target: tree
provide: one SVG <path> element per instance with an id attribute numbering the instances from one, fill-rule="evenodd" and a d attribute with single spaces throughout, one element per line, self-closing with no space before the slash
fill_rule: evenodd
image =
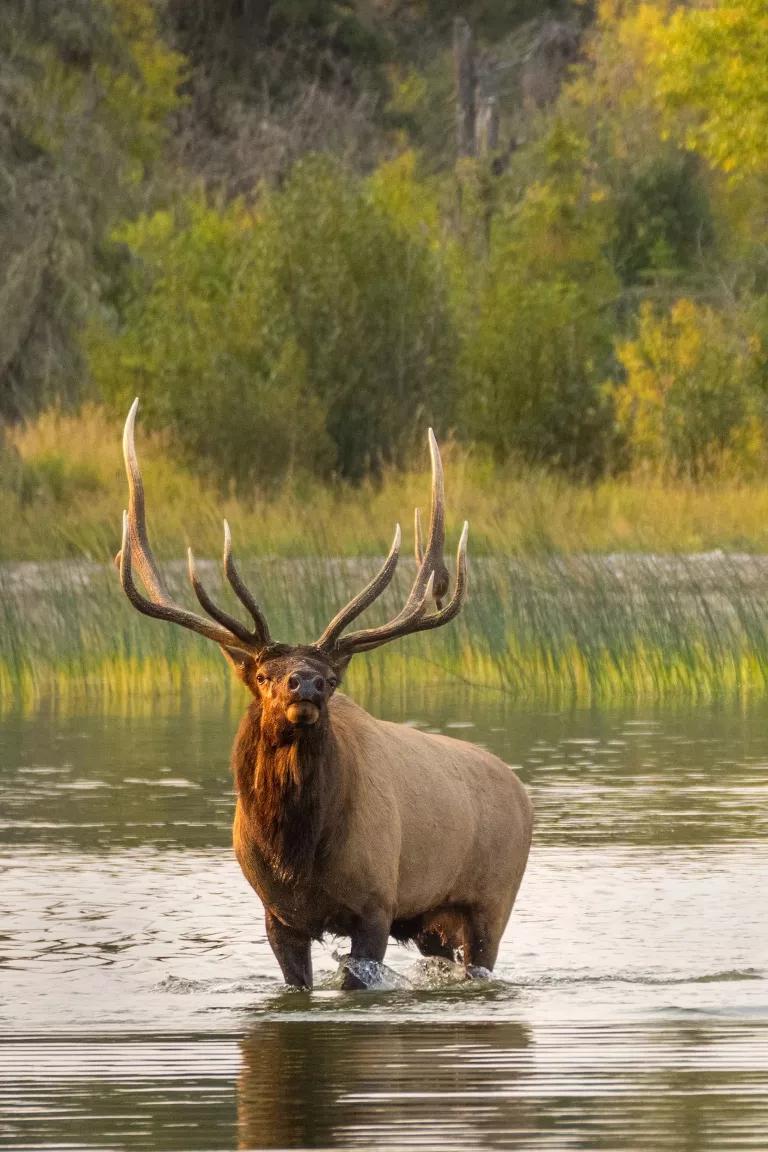
<path id="1" fill-rule="evenodd" d="M 54 0 L 7 0 L 0 9 L 0 260 L 6 274 L 0 289 L 0 416 L 19 419 L 54 397 L 77 395 L 85 375 L 79 353 L 78 330 L 97 291 L 100 278 L 100 247 L 106 232 L 118 216 L 134 208 L 141 199 L 149 170 L 162 149 L 168 113 L 176 107 L 181 61 L 160 41 L 151 0 L 79 0 L 63 6 Z"/>
<path id="2" fill-rule="evenodd" d="M 735 179 L 768 171 L 768 7 L 764 0 L 718 0 L 712 4 L 676 7 L 667 20 L 659 22 L 649 41 L 649 61 L 655 73 L 658 97 L 664 111 L 667 131 Z"/>
<path id="3" fill-rule="evenodd" d="M 397 192 L 398 170 L 380 173 L 372 184 L 316 157 L 297 166 L 282 190 L 265 190 L 254 209 L 238 201 L 221 208 L 194 196 L 174 211 L 155 214 L 122 229 L 116 237 L 131 251 L 130 277 L 114 319 L 93 328 L 89 363 L 104 394 L 121 407 L 138 391 L 146 398 L 149 419 L 174 431 L 178 445 L 191 461 L 223 483 L 276 482 L 295 470 L 316 474 L 334 470 L 355 481 L 387 462 L 402 462 L 430 419 L 450 413 L 454 347 L 446 290 L 435 249 L 413 229 L 409 196 Z"/>

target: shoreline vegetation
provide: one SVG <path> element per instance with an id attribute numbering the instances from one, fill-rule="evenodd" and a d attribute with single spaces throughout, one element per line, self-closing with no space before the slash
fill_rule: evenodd
<path id="1" fill-rule="evenodd" d="M 542 472 L 495 466 L 481 453 L 447 443 L 448 562 L 465 515 L 470 521 L 471 598 L 466 610 L 448 630 L 407 640 L 352 662 L 346 682 L 351 692 L 399 694 L 411 699 L 438 686 L 505 693 L 511 700 L 582 704 L 668 698 L 712 698 L 764 691 L 768 685 L 768 556 L 768 483 L 685 484 L 638 476 L 581 486 Z M 140 707 L 159 696 L 168 699 L 201 690 L 223 700 L 241 698 L 214 645 L 134 613 L 124 598 L 110 560 L 119 546 L 120 513 L 127 495 L 120 449 L 121 424 L 98 407 L 84 408 L 78 416 L 50 412 L 8 434 L 17 472 L 5 478 L 0 513 L 0 709 L 61 705 L 83 698 Z M 173 460 L 162 437 L 146 433 L 138 443 L 147 491 L 150 534 L 171 587 L 182 602 L 193 603 L 182 558 L 191 543 L 207 586 L 227 604 L 219 564 L 223 515 L 230 520 L 239 564 L 267 613 L 275 635 L 294 642 L 313 638 L 344 601 L 367 580 L 388 547 L 395 520 L 403 524 L 405 539 L 398 578 L 380 607 L 381 615 L 402 602 L 412 570 L 410 510 L 428 498 L 428 460 L 416 460 L 411 470 L 386 472 L 377 484 L 325 486 L 298 476 L 273 492 L 254 490 L 249 500 L 208 485 Z"/>
<path id="2" fill-rule="evenodd" d="M 721 474 L 699 483 L 640 472 L 583 484 L 512 462 L 498 466 L 484 450 L 441 441 L 447 481 L 448 548 L 455 546 L 464 518 L 470 521 L 470 556 L 546 556 L 554 554 L 690 554 L 720 550 L 757 554 L 768 551 L 768 477 L 749 480 Z M 422 446 L 406 470 L 387 468 L 379 480 L 326 483 L 298 473 L 272 489 L 255 484 L 246 495 L 210 484 L 175 460 L 167 438 L 141 428 L 137 445 L 146 484 L 150 530 L 157 555 L 164 560 L 182 559 L 189 544 L 200 558 L 221 555 L 223 517 L 229 520 L 238 557 L 346 557 L 386 555 L 396 521 L 404 528 L 404 556 L 412 544 L 412 509 L 428 501 L 429 467 L 425 426 Z M 32 422 L 7 429 L 0 478 L 0 565 L 26 561 L 90 560 L 105 563 L 119 550 L 121 513 L 128 495 L 121 453 L 122 421 L 97 405 L 85 405 L 77 415 L 49 409 Z"/>
<path id="3" fill-rule="evenodd" d="M 528 5 L 345 3 L 184 4 L 183 0 L 84 0 L 72 6 L 9 0 L 0 6 L 0 547 L 0 708 L 85 693 L 104 700 L 148 699 L 193 685 L 223 696 L 233 691 L 215 647 L 132 613 L 111 570 L 127 493 L 120 452 L 121 424 L 135 395 L 141 396 L 139 443 L 154 550 L 176 575 L 188 544 L 200 560 L 221 555 L 223 516 L 232 527 L 235 552 L 281 637 L 313 637 L 404 527 L 404 586 L 413 507 L 428 501 L 427 424 L 434 425 L 446 464 L 449 547 L 467 518 L 474 587 L 466 613 L 440 636 L 417 637 L 352 663 L 348 687 L 416 693 L 425 682 L 504 691 L 511 699 L 596 700 L 746 693 L 768 683 L 768 582 L 759 553 L 768 553 L 768 249 L 766 227 L 768 21 L 763 0 Z"/>
<path id="4" fill-rule="evenodd" d="M 472 595 L 463 615 L 442 633 L 412 638 L 352 661 L 345 683 L 351 693 L 396 695 L 410 701 L 438 687 L 500 692 L 521 703 L 549 701 L 558 706 L 638 701 L 737 698 L 768 688 L 768 557 L 717 553 L 673 556 L 648 555 L 476 557 L 471 569 Z M 176 696 L 186 701 L 201 691 L 225 702 L 241 695 L 214 645 L 165 624 L 147 621 L 128 606 L 110 564 L 71 561 L 0 565 L 0 708 L 66 707 L 83 698 L 139 707 Z M 257 593 L 276 637 L 297 641 L 317 635 L 341 602 L 371 574 L 378 561 L 364 557 L 329 560 L 307 556 L 243 561 L 243 575 Z M 380 612 L 394 611 L 406 592 L 412 564 L 405 559 L 393 589 L 387 591 Z M 200 573 L 216 598 L 227 603 L 217 562 L 199 561 Z M 163 565 L 173 595 L 187 597 L 185 565 L 177 561 Z"/>

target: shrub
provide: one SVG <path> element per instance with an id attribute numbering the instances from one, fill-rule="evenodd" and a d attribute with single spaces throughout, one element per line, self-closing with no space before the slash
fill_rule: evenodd
<path id="1" fill-rule="evenodd" d="M 468 433 L 491 446 L 498 457 L 516 455 L 531 463 L 551 465 L 580 476 L 594 476 L 603 468 L 609 444 L 610 410 L 600 386 L 611 357 L 611 340 L 618 287 L 605 252 L 611 233 L 601 189 L 591 186 L 583 168 L 583 140 L 570 134 L 564 125 L 556 123 L 539 148 L 543 156 L 527 154 L 527 163 L 543 168 L 542 179 L 530 182 L 519 200 L 508 193 L 492 226 L 488 256 L 465 343 L 463 361 L 463 410 Z"/>
<path id="2" fill-rule="evenodd" d="M 638 165 L 629 165 L 624 184 L 616 195 L 616 224 L 615 261 L 623 282 L 631 284 L 654 279 L 678 280 L 691 270 L 702 252 L 712 243 L 713 224 L 708 198 L 699 173 L 700 165 L 693 156 L 667 150 Z"/>
<path id="3" fill-rule="evenodd" d="M 426 237 L 416 236 L 407 212 L 402 222 L 378 185 L 373 190 L 328 161 L 310 160 L 298 165 L 283 190 L 265 192 L 255 209 L 237 202 L 220 209 L 192 196 L 176 213 L 160 213 L 124 228 L 119 236 L 133 259 L 116 326 L 95 325 L 89 341 L 91 368 L 104 394 L 122 407 L 137 392 L 146 398 L 148 416 L 175 431 L 181 451 L 203 464 L 221 483 L 277 480 L 296 469 L 318 474 L 335 467 L 345 478 L 360 479 L 372 465 L 404 459 L 415 433 L 450 397 L 452 337 L 447 301 L 435 254 Z"/>
<path id="4" fill-rule="evenodd" d="M 624 371 L 624 381 L 608 386 L 615 400 L 617 418 L 635 461 L 698 480 L 712 471 L 753 469 L 762 456 L 765 444 L 763 395 L 758 385 L 756 340 L 743 337 L 732 318 L 688 299 L 679 299 L 667 313 L 658 313 L 649 302 L 641 307 L 635 337 L 617 344 L 617 357 Z"/>

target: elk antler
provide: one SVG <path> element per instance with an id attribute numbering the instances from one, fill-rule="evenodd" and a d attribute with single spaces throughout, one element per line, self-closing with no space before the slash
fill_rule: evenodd
<path id="1" fill-rule="evenodd" d="M 453 619 L 461 609 L 467 593 L 467 574 L 466 551 L 468 523 L 464 523 L 458 547 L 456 585 L 449 601 L 443 608 L 442 601 L 449 588 L 449 574 L 443 559 L 445 527 L 443 470 L 439 450 L 431 428 L 428 433 L 432 468 L 432 494 L 429 538 L 425 552 L 422 542 L 420 511 L 416 510 L 415 520 L 417 575 L 405 604 L 399 613 L 387 623 L 378 627 L 359 630 L 344 636 L 342 631 L 378 598 L 391 581 L 397 564 L 400 542 L 400 529 L 398 524 L 391 550 L 383 566 L 370 583 L 335 616 L 315 645 L 337 660 L 345 663 L 355 654 L 373 649 L 383 644 L 411 633 L 439 627 Z M 435 600 L 438 611 L 427 615 L 430 598 Z"/>
<path id="2" fill-rule="evenodd" d="M 133 606 L 146 615 L 178 624 L 220 644 L 225 651 L 236 658 L 238 653 L 255 655 L 272 642 L 265 618 L 240 576 L 232 556 L 231 536 L 228 524 L 224 520 L 224 571 L 234 591 L 253 618 L 253 629 L 248 628 L 213 602 L 199 579 L 191 549 L 187 550 L 189 574 L 198 601 L 215 623 L 175 604 L 168 593 L 150 546 L 146 527 L 144 490 L 134 443 L 134 424 L 139 401 L 137 397 L 132 405 L 125 423 L 123 439 L 123 450 L 129 489 L 129 507 L 123 514 L 122 548 L 114 560 L 118 566 L 122 586 Z M 134 562 L 149 597 L 140 594 L 133 580 Z"/>

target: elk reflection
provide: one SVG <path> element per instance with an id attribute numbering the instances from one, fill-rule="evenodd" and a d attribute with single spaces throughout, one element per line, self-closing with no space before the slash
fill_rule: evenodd
<path id="1" fill-rule="evenodd" d="M 437 1147 L 460 1141 L 514 1147 L 516 1131 L 522 1146 L 533 1125 L 529 1105 L 515 1087 L 532 1074 L 532 1051 L 529 1030 L 515 1022 L 450 1024 L 373 1022 L 369 1019 L 346 1023 L 330 1021 L 267 1021 L 256 1026 L 241 1041 L 242 1062 L 238 1085 L 238 1144 L 239 1148 L 324 1147 L 350 1144 L 400 1147 L 416 1142 Z"/>

